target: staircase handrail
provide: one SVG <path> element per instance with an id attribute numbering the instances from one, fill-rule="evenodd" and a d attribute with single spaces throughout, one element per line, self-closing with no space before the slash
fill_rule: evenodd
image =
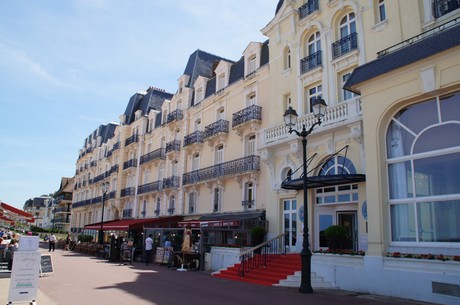
<path id="1" fill-rule="evenodd" d="M 273 238 L 240 253 L 239 257 L 240 263 L 238 273 L 242 278 L 247 273 L 261 266 L 265 267 L 267 263 L 278 257 L 282 255 L 286 255 L 286 249 L 285 242 L 286 236 L 289 232 L 285 232 Z"/>

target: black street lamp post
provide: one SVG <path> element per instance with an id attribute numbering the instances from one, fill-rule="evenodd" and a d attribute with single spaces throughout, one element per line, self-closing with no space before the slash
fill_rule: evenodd
<path id="1" fill-rule="evenodd" d="M 312 102 L 313 113 L 317 120 L 307 131 L 305 124 L 304 123 L 300 132 L 294 129 L 297 123 L 298 116 L 295 110 L 290 105 L 283 116 L 284 118 L 285 124 L 289 129 L 290 134 L 294 132 L 296 135 L 302 138 L 303 154 L 303 162 L 302 166 L 303 170 L 303 190 L 304 212 L 303 219 L 304 217 L 303 238 L 302 249 L 300 254 L 301 256 L 301 283 L 299 291 L 303 293 L 312 293 L 313 291 L 311 284 L 311 260 L 312 254 L 310 249 L 309 240 L 308 214 L 307 178 L 307 137 L 313 130 L 317 126 L 321 125 L 323 116 L 324 116 L 327 106 L 324 100 L 320 96 Z"/>
<path id="2" fill-rule="evenodd" d="M 99 233 L 99 244 L 103 245 L 103 239 L 104 235 L 103 231 L 104 213 L 105 198 L 108 188 L 108 183 L 103 183 L 102 186 L 102 208 L 101 221 Z"/>

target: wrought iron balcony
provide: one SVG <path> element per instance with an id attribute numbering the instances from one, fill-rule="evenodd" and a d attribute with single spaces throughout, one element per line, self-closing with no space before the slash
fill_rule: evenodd
<path id="1" fill-rule="evenodd" d="M 110 170 L 110 174 L 118 172 L 119 168 L 119 165 L 117 164 L 115 165 L 113 165 Z"/>
<path id="2" fill-rule="evenodd" d="M 175 188 L 179 187 L 180 177 L 178 176 L 173 176 L 163 179 L 163 189 Z"/>
<path id="3" fill-rule="evenodd" d="M 438 18 L 451 12 L 460 8 L 460 2 L 457 0 L 434 0 L 433 3 L 433 7 L 434 15 L 437 19 Z"/>
<path id="4" fill-rule="evenodd" d="M 90 167 L 94 167 L 97 166 L 97 161 L 94 161 L 94 160 L 90 162 Z"/>
<path id="5" fill-rule="evenodd" d="M 333 59 L 335 59 L 354 50 L 358 48 L 357 41 L 357 33 L 355 32 L 337 41 L 332 44 L 332 55 Z"/>
<path id="6" fill-rule="evenodd" d="M 318 0 L 308 0 L 307 2 L 300 7 L 299 8 L 298 10 L 299 14 L 299 20 L 300 20 L 315 12 L 319 10 Z"/>
<path id="7" fill-rule="evenodd" d="M 118 150 L 120 147 L 120 142 L 117 142 L 113 145 L 112 150 L 113 151 Z"/>
<path id="8" fill-rule="evenodd" d="M 140 160 L 140 164 L 148 163 L 148 162 L 159 159 L 165 159 L 165 150 L 164 148 L 160 148 L 141 156 Z"/>
<path id="9" fill-rule="evenodd" d="M 254 200 L 243 200 L 242 202 L 242 206 L 248 209 L 251 209 L 254 205 Z"/>
<path id="10" fill-rule="evenodd" d="M 229 131 L 229 121 L 228 121 L 221 119 L 205 127 L 205 139 L 208 139 L 220 133 L 228 133 Z"/>
<path id="11" fill-rule="evenodd" d="M 182 120 L 183 116 L 183 111 L 179 109 L 177 109 L 172 112 L 168 114 L 167 118 L 167 122 L 168 124 L 172 122 Z"/>
<path id="12" fill-rule="evenodd" d="M 262 119 L 262 107 L 256 105 L 252 105 L 239 111 L 233 114 L 232 121 L 232 127 L 234 128 L 239 126 L 249 121 L 258 120 L 256 121 L 261 121 Z"/>
<path id="13" fill-rule="evenodd" d="M 184 142 L 183 147 L 189 146 L 189 145 L 197 143 L 203 143 L 204 141 L 205 136 L 205 132 L 197 130 L 190 134 L 185 136 L 184 138 Z"/>
<path id="14" fill-rule="evenodd" d="M 147 193 L 159 191 L 162 189 L 163 181 L 156 181 L 154 182 L 145 184 L 138 186 L 138 194 L 142 194 Z"/>
<path id="15" fill-rule="evenodd" d="M 119 196 L 123 197 L 130 196 L 134 196 L 135 194 L 135 187 L 129 187 L 121 190 L 121 195 Z"/>
<path id="16" fill-rule="evenodd" d="M 132 218 L 132 215 L 133 209 L 124 209 L 123 212 L 123 218 Z"/>
<path id="17" fill-rule="evenodd" d="M 116 190 L 109 192 L 106 198 L 109 199 L 114 199 L 116 195 Z"/>
<path id="18" fill-rule="evenodd" d="M 123 170 L 133 167 L 137 167 L 137 160 L 135 159 L 130 159 L 132 160 L 125 161 L 123 166 Z"/>
<path id="19" fill-rule="evenodd" d="M 305 73 L 313 69 L 322 65 L 322 51 L 318 51 L 300 60 L 300 66 L 301 74 Z"/>
<path id="20" fill-rule="evenodd" d="M 179 140 L 174 140 L 166 144 L 166 149 L 165 153 L 167 154 L 174 151 L 180 151 L 181 141 Z"/>
<path id="21" fill-rule="evenodd" d="M 260 157 L 255 155 L 248 156 L 219 164 L 202 169 L 183 174 L 182 184 L 185 185 L 196 183 L 209 180 L 215 179 L 226 176 L 235 175 L 247 172 L 260 170 Z"/>
<path id="22" fill-rule="evenodd" d="M 139 135 L 135 134 L 125 140 L 125 146 L 127 146 L 135 142 L 138 142 L 138 136 Z"/>

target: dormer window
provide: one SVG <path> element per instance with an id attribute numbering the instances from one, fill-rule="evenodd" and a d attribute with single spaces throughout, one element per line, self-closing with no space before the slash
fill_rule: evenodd
<path id="1" fill-rule="evenodd" d="M 220 74 L 217 80 L 217 91 L 221 90 L 225 87 L 226 81 L 226 77 L 225 73 L 221 73 L 223 74 Z"/>
<path id="2" fill-rule="evenodd" d="M 257 68 L 256 61 L 257 59 L 256 55 L 252 55 L 248 60 L 247 75 L 250 75 L 255 72 Z"/>
<path id="3" fill-rule="evenodd" d="M 199 87 L 201 88 L 196 89 L 196 94 L 195 101 L 196 99 L 196 104 L 200 103 L 204 98 L 204 92 L 203 88 Z"/>

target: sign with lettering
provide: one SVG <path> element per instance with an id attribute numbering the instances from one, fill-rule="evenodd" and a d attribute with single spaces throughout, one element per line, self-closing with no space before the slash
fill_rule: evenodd
<path id="1" fill-rule="evenodd" d="M 35 301 L 37 296 L 40 261 L 40 252 L 22 251 L 16 251 L 14 254 L 14 260 L 11 275 L 8 299 L 9 303 L 16 302 L 26 302 Z"/>
<path id="2" fill-rule="evenodd" d="M 52 261 L 51 254 L 43 254 L 41 255 L 40 266 L 40 273 L 43 277 L 43 275 L 53 273 L 53 266 Z"/>

